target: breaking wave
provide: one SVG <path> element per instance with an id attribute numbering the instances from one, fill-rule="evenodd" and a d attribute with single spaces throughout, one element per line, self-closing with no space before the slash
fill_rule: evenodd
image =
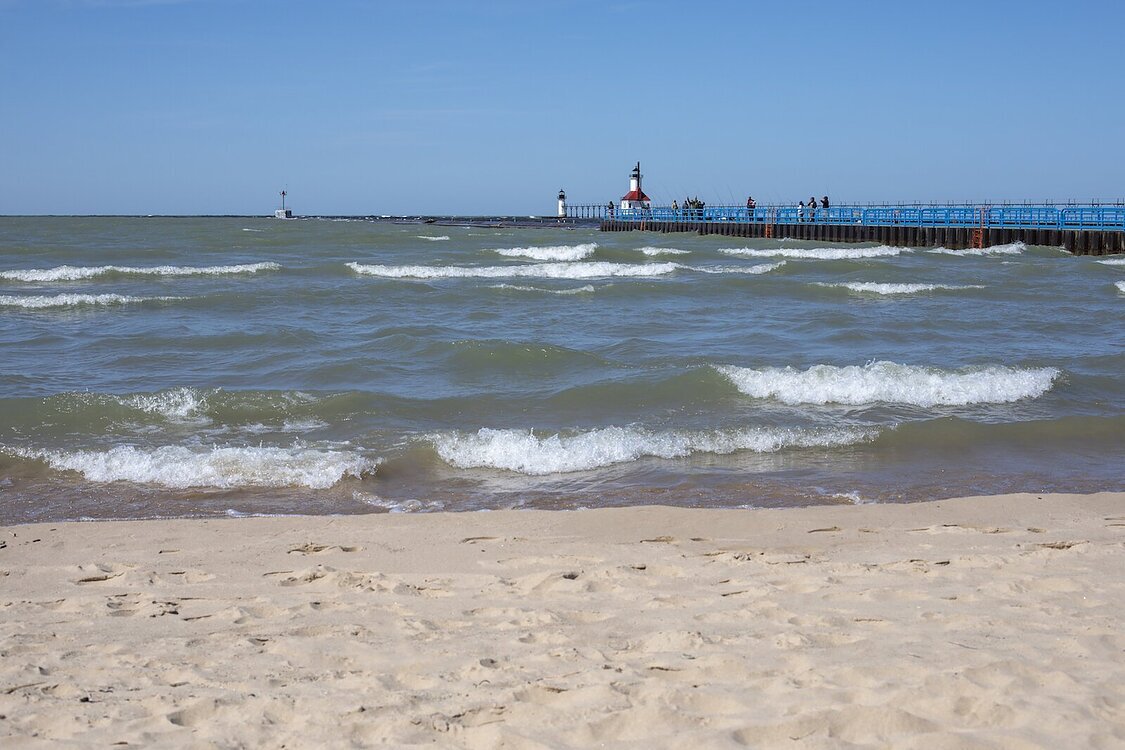
<path id="1" fill-rule="evenodd" d="M 1098 260 L 1096 262 L 1101 264 L 1115 266 L 1125 265 L 1125 258 L 1112 258 L 1110 259 Z"/>
<path id="2" fill-rule="evenodd" d="M 140 303 L 151 301 L 171 301 L 185 298 L 179 297 L 137 297 L 112 294 L 91 295 L 87 294 L 60 294 L 58 295 L 12 296 L 0 296 L 0 306 L 17 307 L 28 309 L 42 309 L 80 306 L 99 305 L 103 306 Z"/>
<path id="3" fill-rule="evenodd" d="M 442 278 L 540 278 L 583 279 L 613 277 L 650 277 L 670 274 L 682 266 L 671 262 L 644 264 L 623 264 L 607 262 L 566 262 L 529 265 L 495 266 L 431 266 L 409 265 L 402 266 L 368 265 L 352 262 L 345 264 L 356 273 L 387 278 L 437 279 Z"/>
<path id="4" fill-rule="evenodd" d="M 1120 292 L 1125 293 L 1125 281 L 1118 281 L 1114 283 L 1119 291 Z"/>
<path id="5" fill-rule="evenodd" d="M 105 451 L 63 451 L 12 449 L 5 451 L 17 456 L 43 461 L 57 471 L 75 471 L 88 480 L 100 483 L 122 481 L 180 489 L 198 487 L 229 489 L 243 487 L 304 487 L 312 489 L 326 489 L 348 476 L 358 478 L 375 470 L 379 462 L 350 451 L 320 450 L 296 447 L 219 447 L 196 449 L 179 446 L 148 448 L 118 446 Z"/>
<path id="6" fill-rule="evenodd" d="M 30 282 L 46 282 L 80 280 L 115 274 L 122 275 L 184 276 L 201 275 L 221 275 L 251 273 L 268 270 L 278 270 L 281 266 L 276 262 L 261 262 L 259 263 L 202 267 L 176 266 L 137 267 L 111 265 L 92 267 L 85 267 L 64 265 L 49 269 L 35 269 L 6 271 L 0 272 L 0 279 Z"/>
<path id="7" fill-rule="evenodd" d="M 774 452 L 787 448 L 841 446 L 872 439 L 878 434 L 873 430 L 847 429 L 827 429 L 753 428 L 719 431 L 675 431 L 657 432 L 635 427 L 608 427 L 569 435 L 556 434 L 539 438 L 530 430 L 484 428 L 475 433 L 450 433 L 428 436 L 429 440 L 442 460 L 458 468 L 489 468 L 506 470 L 528 475 L 541 475 L 588 470 L 637 460 L 644 457 L 681 458 L 696 453 L 730 454 L 739 451 Z"/>
<path id="8" fill-rule="evenodd" d="M 726 274 L 730 273 L 739 274 L 763 274 L 780 268 L 786 265 L 787 261 L 783 260 L 778 262 L 748 266 L 715 266 L 707 267 L 683 266 L 699 272 L 711 274 Z"/>
<path id="9" fill-rule="evenodd" d="M 573 295 L 591 293 L 595 292 L 596 288 L 591 285 L 585 285 L 581 287 L 566 289 L 546 289 L 537 287 L 520 285 L 513 285 L 502 283 L 490 287 L 496 289 L 502 289 L 516 291 L 546 293 L 560 295 Z"/>
<path id="10" fill-rule="evenodd" d="M 160 416 L 170 421 L 210 421 L 203 413 L 207 407 L 206 395 L 195 389 L 185 387 L 166 391 L 138 394 L 121 397 L 113 396 L 109 397 L 124 406 L 150 414 Z"/>
<path id="11" fill-rule="evenodd" d="M 683 255 L 690 254 L 691 251 L 674 248 L 664 248 L 648 246 L 639 248 L 639 251 L 648 256 L 671 255 Z"/>
<path id="12" fill-rule="evenodd" d="M 816 286 L 843 288 L 860 293 L 870 293 L 882 295 L 898 295 L 913 294 L 927 291 L 977 289 L 986 288 L 982 285 L 961 285 L 910 283 L 888 283 L 858 282 L 836 283 L 815 282 Z"/>
<path id="13" fill-rule="evenodd" d="M 449 236 L 441 235 L 443 236 L 436 236 L 418 235 L 416 238 L 429 241 L 446 241 L 451 240 Z"/>
<path id="14" fill-rule="evenodd" d="M 944 248 L 936 248 L 926 251 L 933 254 L 938 254 L 958 256 L 978 256 L 1001 255 L 1015 255 L 1022 254 L 1027 247 L 1022 241 L 1010 244 L 993 246 L 985 248 L 952 249 Z"/>
<path id="15" fill-rule="evenodd" d="M 858 248 L 854 247 L 838 248 L 834 247 L 822 248 L 732 248 L 718 249 L 722 253 L 732 255 L 755 257 L 783 257 L 797 259 L 838 260 L 889 257 L 897 256 L 903 253 L 913 252 L 908 248 L 885 246 Z"/>
<path id="16" fill-rule="evenodd" d="M 729 379 L 741 393 L 758 398 L 773 398 L 787 404 L 838 404 L 861 405 L 885 402 L 907 404 L 923 407 L 1011 402 L 1026 398 L 1035 398 L 1049 391 L 1060 372 L 1057 368 L 1018 368 L 991 366 L 952 371 L 879 361 L 860 366 L 844 366 L 817 365 L 802 371 L 791 367 L 755 369 L 731 366 L 716 366 L 716 370 Z"/>
<path id="17" fill-rule="evenodd" d="M 523 257 L 543 261 L 577 261 L 585 259 L 595 252 L 598 246 L 595 242 L 571 246 L 521 247 L 494 250 L 497 254 L 507 257 Z"/>

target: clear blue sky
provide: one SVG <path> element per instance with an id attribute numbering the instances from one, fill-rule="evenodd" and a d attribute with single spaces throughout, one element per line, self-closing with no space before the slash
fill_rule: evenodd
<path id="1" fill-rule="evenodd" d="M 881 200 L 1121 199 L 1125 194 L 1123 55 L 1124 2 L 959 2 L 713 2 L 523 1 L 231 0 L 0 0 L 0 214 L 77 213 L 269 213 L 286 186 L 297 214 L 552 213 L 561 186 L 573 201 L 606 202 L 624 194 L 633 162 L 642 161 L 646 192 L 662 203 L 691 194 L 713 203 L 796 200 L 827 193 L 837 202 Z"/>

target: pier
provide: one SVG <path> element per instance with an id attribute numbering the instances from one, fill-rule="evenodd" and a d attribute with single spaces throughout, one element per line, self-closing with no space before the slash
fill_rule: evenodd
<path id="1" fill-rule="evenodd" d="M 982 205 L 914 205 L 836 206 L 812 209 L 789 206 L 765 206 L 752 209 L 738 206 L 712 206 L 690 209 L 653 206 L 649 208 L 618 208 L 604 213 L 600 225 L 601 231 L 689 232 L 751 238 L 793 239 L 832 242 L 868 242 L 911 247 L 980 248 L 1017 242 L 1028 244 L 1062 247 L 1073 254 L 1094 255 L 1125 253 L 1125 205 Z"/>

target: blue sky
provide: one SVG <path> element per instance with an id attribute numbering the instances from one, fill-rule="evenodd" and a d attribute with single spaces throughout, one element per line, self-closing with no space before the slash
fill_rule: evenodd
<path id="1" fill-rule="evenodd" d="M 295 0 L 0 0 L 0 214 L 79 213 L 269 213 L 286 186 L 297 214 L 552 213 L 558 188 L 565 188 L 572 201 L 605 202 L 624 194 L 632 164 L 642 161 L 646 192 L 662 203 L 693 194 L 711 203 L 796 200 L 827 193 L 836 201 L 1118 199 L 1125 197 L 1121 33 L 1125 20 L 1123 2 L 614 2 Z"/>

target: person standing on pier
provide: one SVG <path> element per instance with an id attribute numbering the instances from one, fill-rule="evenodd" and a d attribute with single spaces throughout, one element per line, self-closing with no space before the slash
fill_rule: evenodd
<path id="1" fill-rule="evenodd" d="M 797 208 L 797 222 L 804 222 L 804 213 L 805 205 L 803 201 L 799 201 Z"/>
<path id="2" fill-rule="evenodd" d="M 821 202 L 821 207 L 824 209 L 828 209 L 830 206 L 828 195 L 824 195 Z"/>
<path id="3" fill-rule="evenodd" d="M 811 197 L 808 203 L 809 207 L 809 220 L 813 221 L 815 220 L 817 205 L 817 201 L 815 197 Z"/>

